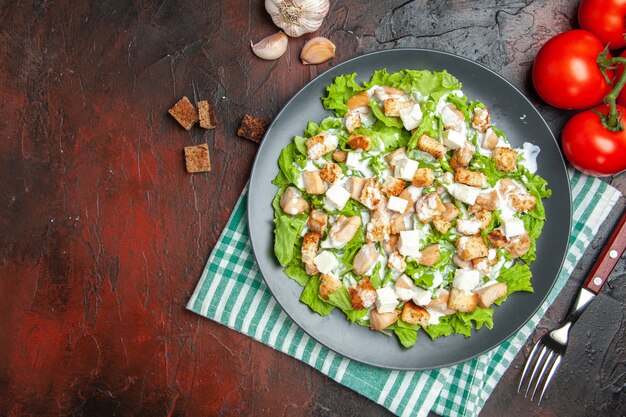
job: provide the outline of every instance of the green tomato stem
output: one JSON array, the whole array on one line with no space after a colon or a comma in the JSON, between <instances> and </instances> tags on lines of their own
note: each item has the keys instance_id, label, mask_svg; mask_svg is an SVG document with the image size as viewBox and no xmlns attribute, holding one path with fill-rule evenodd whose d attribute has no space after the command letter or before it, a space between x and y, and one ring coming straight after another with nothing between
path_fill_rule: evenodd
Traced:
<instances>
[{"instance_id":1,"label":"green tomato stem","mask_svg":"<svg viewBox=\"0 0 626 417\"><path fill-rule=\"evenodd\" d=\"M613 85L611 90L604 98L604 103L608 105L610 110L608 116L603 117L602 124L608 129L612 131L621 131L625 129L621 122L620 114L617 110L616 99L626 83L626 69L617 81ZM604 68L608 68L612 69L616 68L616 64L620 64L626 67L626 58L616 57L617 58L604 59L602 63L598 63Z\"/></svg>"}]
</instances>

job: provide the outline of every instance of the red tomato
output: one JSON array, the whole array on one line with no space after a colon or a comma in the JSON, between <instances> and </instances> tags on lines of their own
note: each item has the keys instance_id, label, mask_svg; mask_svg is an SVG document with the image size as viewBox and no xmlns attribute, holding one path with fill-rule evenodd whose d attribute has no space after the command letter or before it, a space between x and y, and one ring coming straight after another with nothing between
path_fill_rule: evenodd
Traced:
<instances>
[{"instance_id":1,"label":"red tomato","mask_svg":"<svg viewBox=\"0 0 626 417\"><path fill-rule=\"evenodd\" d=\"M532 77L535 88L542 99L553 106L562 109L584 109L601 103L604 96L610 91L610 87L604 79L596 61L598 56L603 51L604 46L596 36L584 30L572 30L560 34L547 41L538 52L533 68ZM608 75L612 80L613 72L609 70Z\"/></svg>"},{"instance_id":2,"label":"red tomato","mask_svg":"<svg viewBox=\"0 0 626 417\"><path fill-rule=\"evenodd\" d=\"M626 0L582 0L578 12L578 20L581 28L593 33L601 40L603 44L610 44L610 49L618 49L626 46L626 41L624 37L626 33Z\"/></svg>"},{"instance_id":3,"label":"red tomato","mask_svg":"<svg viewBox=\"0 0 626 417\"><path fill-rule=\"evenodd\" d=\"M576 115L567 122L562 133L562 144L565 156L575 168L587 174L597 176L608 176L626 170L626 130L615 132L609 130L602 125L600 116L592 110L587 110ZM621 122L626 128L626 108L617 105L621 116ZM594 109L606 115L610 109L607 104Z\"/></svg>"}]
</instances>

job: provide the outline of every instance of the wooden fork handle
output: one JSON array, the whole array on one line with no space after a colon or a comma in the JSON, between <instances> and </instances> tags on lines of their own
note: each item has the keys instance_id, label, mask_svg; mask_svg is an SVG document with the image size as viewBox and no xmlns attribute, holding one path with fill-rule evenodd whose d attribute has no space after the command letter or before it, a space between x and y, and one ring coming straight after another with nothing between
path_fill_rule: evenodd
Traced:
<instances>
[{"instance_id":1,"label":"wooden fork handle","mask_svg":"<svg viewBox=\"0 0 626 417\"><path fill-rule=\"evenodd\" d=\"M597 295L620 259L626 247L626 212L624 212L618 224L611 235L606 245L602 251L584 283L582 287Z\"/></svg>"}]
</instances>

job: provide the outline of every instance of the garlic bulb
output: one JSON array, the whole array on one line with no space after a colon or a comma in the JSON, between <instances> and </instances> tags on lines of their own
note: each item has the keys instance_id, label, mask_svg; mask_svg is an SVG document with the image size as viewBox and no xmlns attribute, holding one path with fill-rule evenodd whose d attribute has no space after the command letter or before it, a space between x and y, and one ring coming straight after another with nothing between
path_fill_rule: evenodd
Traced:
<instances>
[{"instance_id":1,"label":"garlic bulb","mask_svg":"<svg viewBox=\"0 0 626 417\"><path fill-rule=\"evenodd\" d=\"M335 51L335 46L331 41L324 37L315 37L306 42L301 52L300 57L304 65L322 63L334 57Z\"/></svg>"},{"instance_id":2,"label":"garlic bulb","mask_svg":"<svg viewBox=\"0 0 626 417\"><path fill-rule=\"evenodd\" d=\"M292 37L297 37L303 34L316 31L321 25L329 10L329 0L265 0L265 8L271 16L274 23Z\"/></svg>"},{"instance_id":3,"label":"garlic bulb","mask_svg":"<svg viewBox=\"0 0 626 417\"><path fill-rule=\"evenodd\" d=\"M288 38L284 32L280 31L277 33L267 37L255 44L251 43L251 47L255 55L266 60L275 60L284 54L287 48L288 42Z\"/></svg>"}]
</instances>

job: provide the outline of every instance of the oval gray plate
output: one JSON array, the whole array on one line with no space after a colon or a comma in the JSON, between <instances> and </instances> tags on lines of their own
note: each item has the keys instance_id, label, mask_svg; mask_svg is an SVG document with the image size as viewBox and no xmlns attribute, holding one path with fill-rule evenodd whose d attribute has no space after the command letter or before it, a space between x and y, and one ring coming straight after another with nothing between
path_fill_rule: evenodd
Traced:
<instances>
[{"instance_id":1,"label":"oval gray plate","mask_svg":"<svg viewBox=\"0 0 626 417\"><path fill-rule=\"evenodd\" d=\"M248 200L248 216L251 241L257 262L269 288L286 313L306 332L320 343L346 357L375 366L401 370L419 370L443 367L467 360L493 348L508 338L526 323L543 302L556 280L563 262L570 233L571 205L569 181L564 161L551 131L536 109L513 85L488 68L461 57L439 51L415 49L396 49L371 53L347 61L325 72L306 85L289 101L270 126L256 156L251 176ZM271 202L278 188L270 183L278 171L277 159L282 148L290 142L295 135L301 135L308 121L319 121L332 114L323 108L320 99L336 76L357 72L357 82L368 81L374 71L385 67L390 72L406 69L446 70L463 82L463 90L470 99L479 99L490 109L494 123L506 133L513 147L520 147L525 140L541 147L538 173L547 180L553 192L552 197L545 201L547 221L537 245L537 260L532 264L534 293L515 293L501 306L495 308L494 328L475 331L470 339L458 334L433 340L421 331L416 345L409 349L402 348L395 336L389 337L348 322L342 312L336 309L326 317L319 316L298 300L303 289L284 274L273 253L273 213Z\"/></svg>"}]
</instances>

